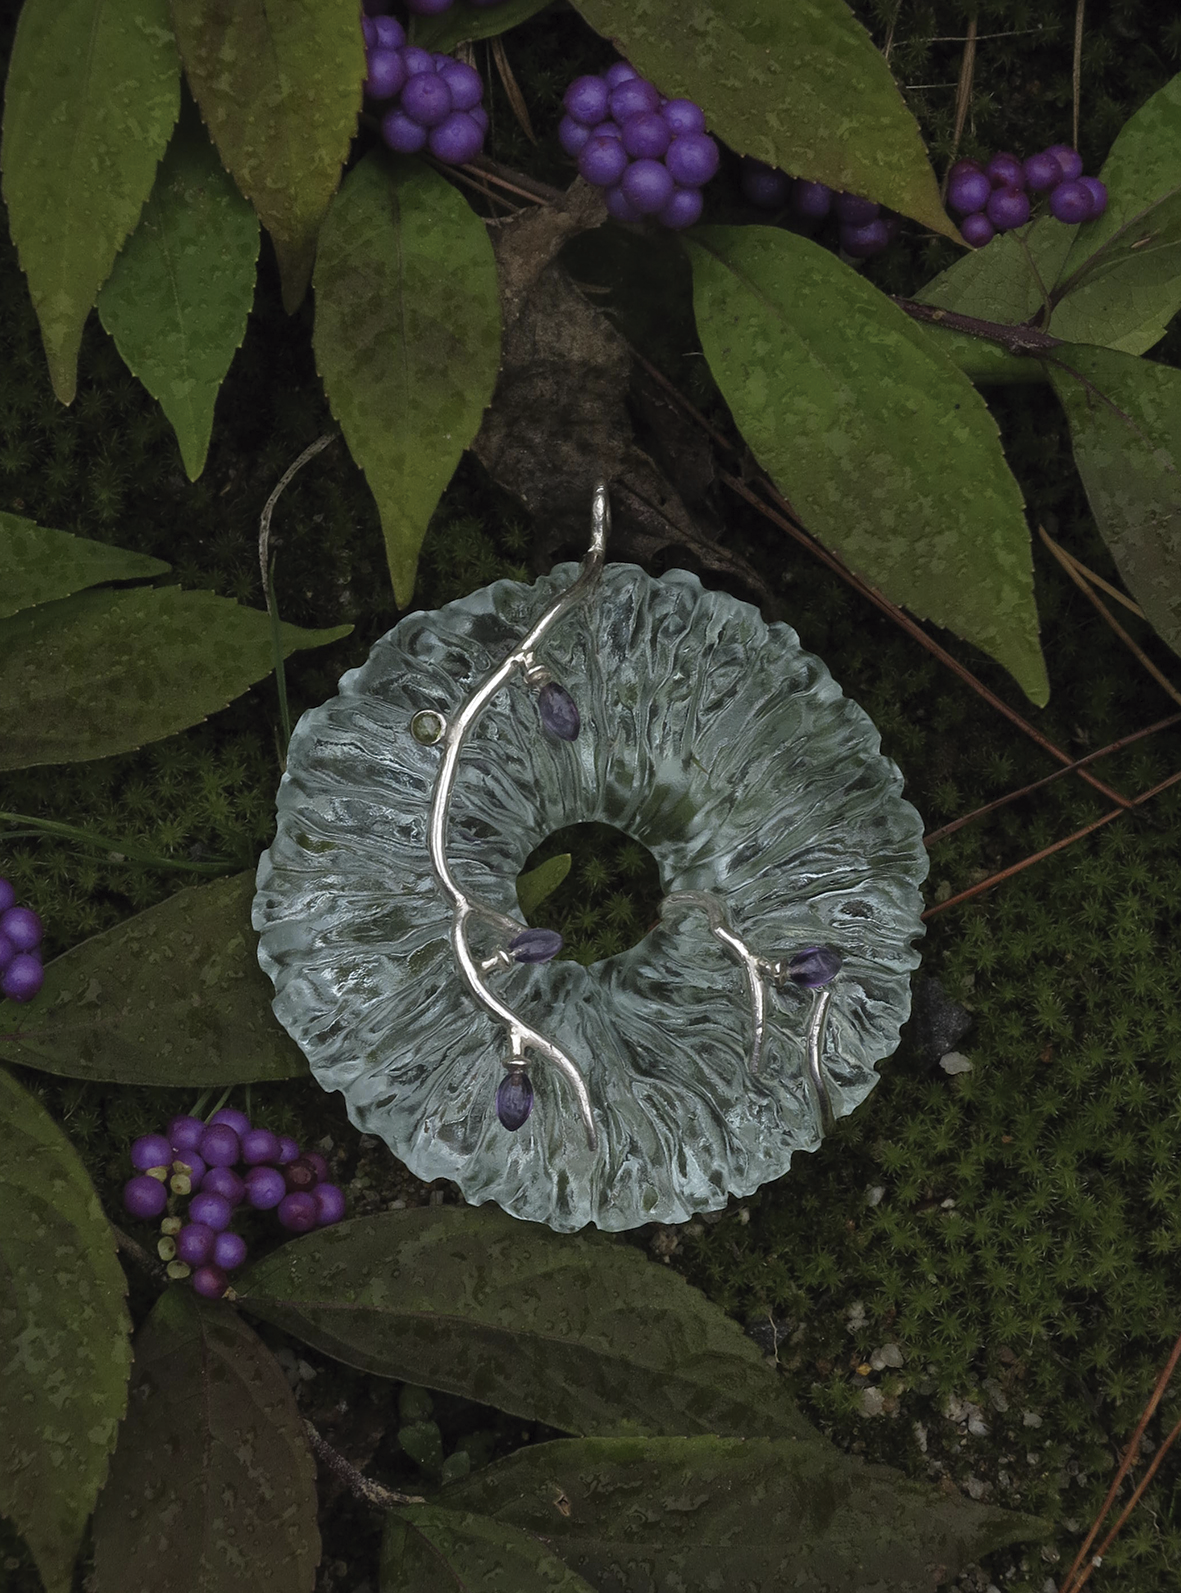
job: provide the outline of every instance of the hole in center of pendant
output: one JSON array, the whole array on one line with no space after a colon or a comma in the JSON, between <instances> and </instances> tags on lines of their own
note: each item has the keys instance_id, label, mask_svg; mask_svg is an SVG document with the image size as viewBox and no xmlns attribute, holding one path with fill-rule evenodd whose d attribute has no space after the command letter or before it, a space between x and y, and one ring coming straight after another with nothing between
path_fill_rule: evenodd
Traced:
<instances>
[{"instance_id":1,"label":"hole in center of pendant","mask_svg":"<svg viewBox=\"0 0 1181 1593\"><path fill-rule=\"evenodd\" d=\"M618 954L639 943L658 920L663 891L657 863L647 847L614 826L597 823L582 823L563 828L548 836L528 857L518 877L518 899L529 926L556 930L565 938L563 957L587 965ZM563 876L560 862L568 854L571 862ZM537 871L549 863L549 869L539 875Z\"/></svg>"}]
</instances>

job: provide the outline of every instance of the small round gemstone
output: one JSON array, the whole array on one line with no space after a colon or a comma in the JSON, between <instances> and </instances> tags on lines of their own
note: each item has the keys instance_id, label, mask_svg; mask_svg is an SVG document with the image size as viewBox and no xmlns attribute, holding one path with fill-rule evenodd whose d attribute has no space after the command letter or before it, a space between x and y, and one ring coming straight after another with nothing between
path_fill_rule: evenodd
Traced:
<instances>
[{"instance_id":1,"label":"small round gemstone","mask_svg":"<svg viewBox=\"0 0 1181 1593\"><path fill-rule=\"evenodd\" d=\"M825 946L804 948L792 955L786 966L786 976L794 983L806 989L818 988L830 982L836 975L843 964L843 959L833 948Z\"/></svg>"},{"instance_id":2,"label":"small round gemstone","mask_svg":"<svg viewBox=\"0 0 1181 1593\"><path fill-rule=\"evenodd\" d=\"M247 1247L244 1239L236 1233L225 1231L215 1235L212 1250L212 1258L214 1266L228 1272L242 1265L246 1258Z\"/></svg>"},{"instance_id":3,"label":"small round gemstone","mask_svg":"<svg viewBox=\"0 0 1181 1593\"><path fill-rule=\"evenodd\" d=\"M229 1123L210 1123L199 1143L198 1148L199 1153L210 1166L232 1167L239 1160L240 1150L239 1135Z\"/></svg>"},{"instance_id":4,"label":"small round gemstone","mask_svg":"<svg viewBox=\"0 0 1181 1593\"><path fill-rule=\"evenodd\" d=\"M228 1278L222 1269L214 1265L207 1265L199 1268L192 1274L192 1287L201 1297L212 1300L218 1300L223 1297L228 1286ZM179 1276L185 1276L182 1272Z\"/></svg>"},{"instance_id":5,"label":"small round gemstone","mask_svg":"<svg viewBox=\"0 0 1181 1593\"><path fill-rule=\"evenodd\" d=\"M509 942L509 949L517 963L538 964L547 962L559 954L564 944L563 936L555 931L542 928L528 928L517 935Z\"/></svg>"},{"instance_id":6,"label":"small round gemstone","mask_svg":"<svg viewBox=\"0 0 1181 1593\"><path fill-rule=\"evenodd\" d=\"M287 1194L277 1208L278 1220L283 1227L294 1233L300 1234L308 1232L317 1226L319 1218L318 1207L313 1194L303 1191L298 1191Z\"/></svg>"},{"instance_id":7,"label":"small round gemstone","mask_svg":"<svg viewBox=\"0 0 1181 1593\"><path fill-rule=\"evenodd\" d=\"M960 223L960 231L965 241L974 247L981 247L989 243L996 234L996 229L983 211L966 216Z\"/></svg>"},{"instance_id":8,"label":"small round gemstone","mask_svg":"<svg viewBox=\"0 0 1181 1593\"><path fill-rule=\"evenodd\" d=\"M136 1138L130 1149L130 1157L132 1165L137 1171L146 1172L149 1168L170 1165L173 1159L173 1151L168 1139L163 1134L153 1133Z\"/></svg>"},{"instance_id":9,"label":"small round gemstone","mask_svg":"<svg viewBox=\"0 0 1181 1593\"><path fill-rule=\"evenodd\" d=\"M318 1226L322 1227L331 1225L341 1220L345 1213L346 1205L344 1194L336 1185L329 1183L321 1183L313 1192L313 1197L316 1203Z\"/></svg>"},{"instance_id":10,"label":"small round gemstone","mask_svg":"<svg viewBox=\"0 0 1181 1593\"><path fill-rule=\"evenodd\" d=\"M214 1228L203 1222L191 1222L182 1228L176 1238L176 1254L182 1260L193 1266L201 1266L209 1260L213 1252L215 1240L218 1236Z\"/></svg>"},{"instance_id":11,"label":"small round gemstone","mask_svg":"<svg viewBox=\"0 0 1181 1593\"><path fill-rule=\"evenodd\" d=\"M273 1163L279 1154L279 1139L274 1133L267 1129L255 1128L242 1135L240 1143L241 1159L248 1167L263 1163Z\"/></svg>"},{"instance_id":12,"label":"small round gemstone","mask_svg":"<svg viewBox=\"0 0 1181 1593\"><path fill-rule=\"evenodd\" d=\"M533 1087L526 1071L518 1066L507 1071L497 1091L496 1108L498 1119L507 1130L515 1132L521 1128L531 1113L533 1102Z\"/></svg>"},{"instance_id":13,"label":"small round gemstone","mask_svg":"<svg viewBox=\"0 0 1181 1593\"><path fill-rule=\"evenodd\" d=\"M1044 192L1054 187L1064 179L1062 169L1056 157L1047 151L1028 157L1024 163L1025 186L1035 193Z\"/></svg>"},{"instance_id":14,"label":"small round gemstone","mask_svg":"<svg viewBox=\"0 0 1181 1593\"><path fill-rule=\"evenodd\" d=\"M432 745L441 740L446 730L446 723L442 715L433 710L421 710L414 715L410 722L411 733L415 740L424 745Z\"/></svg>"},{"instance_id":15,"label":"small round gemstone","mask_svg":"<svg viewBox=\"0 0 1181 1593\"><path fill-rule=\"evenodd\" d=\"M162 1215L167 1203L167 1194L162 1183L144 1173L133 1178L124 1186L123 1197L125 1207L133 1216L143 1219L151 1219Z\"/></svg>"},{"instance_id":16,"label":"small round gemstone","mask_svg":"<svg viewBox=\"0 0 1181 1593\"><path fill-rule=\"evenodd\" d=\"M228 1227L232 1217L232 1207L230 1201L221 1195L203 1190L191 1200L189 1207L189 1216L191 1223L204 1224L216 1231L220 1231Z\"/></svg>"},{"instance_id":17,"label":"small round gemstone","mask_svg":"<svg viewBox=\"0 0 1181 1593\"><path fill-rule=\"evenodd\" d=\"M270 1210L278 1206L288 1191L283 1174L275 1167L255 1166L247 1173L244 1182L246 1200L254 1210Z\"/></svg>"},{"instance_id":18,"label":"small round gemstone","mask_svg":"<svg viewBox=\"0 0 1181 1593\"><path fill-rule=\"evenodd\" d=\"M1071 181L1077 180L1082 174L1083 166L1082 158L1072 146L1065 144L1057 144L1048 148L1046 153L1056 157L1065 179Z\"/></svg>"},{"instance_id":19,"label":"small round gemstone","mask_svg":"<svg viewBox=\"0 0 1181 1593\"><path fill-rule=\"evenodd\" d=\"M1025 180L1024 164L1015 156L1006 152L1000 152L993 156L986 165L985 172L995 189L1023 188Z\"/></svg>"},{"instance_id":20,"label":"small round gemstone","mask_svg":"<svg viewBox=\"0 0 1181 1593\"><path fill-rule=\"evenodd\" d=\"M552 735L562 740L573 741L578 737L580 729L580 716L577 706L569 693L561 686L554 682L549 682L540 689L537 700L540 719L544 728ZM624 189L625 196L631 201L631 195Z\"/></svg>"},{"instance_id":21,"label":"small round gemstone","mask_svg":"<svg viewBox=\"0 0 1181 1593\"><path fill-rule=\"evenodd\" d=\"M1089 219L1092 213L1093 195L1080 179L1069 179L1063 181L1052 190L1049 200L1049 208L1055 219L1068 224L1077 224Z\"/></svg>"},{"instance_id":22,"label":"small round gemstone","mask_svg":"<svg viewBox=\"0 0 1181 1593\"><path fill-rule=\"evenodd\" d=\"M206 1125L200 1118L185 1115L176 1117L170 1120L167 1129L168 1138L174 1151L195 1150L205 1131Z\"/></svg>"},{"instance_id":23,"label":"small round gemstone","mask_svg":"<svg viewBox=\"0 0 1181 1593\"><path fill-rule=\"evenodd\" d=\"M207 1171L201 1181L200 1186L202 1192L219 1195L234 1205L240 1204L245 1194L245 1184L242 1178L230 1168L225 1166L214 1166Z\"/></svg>"}]
</instances>

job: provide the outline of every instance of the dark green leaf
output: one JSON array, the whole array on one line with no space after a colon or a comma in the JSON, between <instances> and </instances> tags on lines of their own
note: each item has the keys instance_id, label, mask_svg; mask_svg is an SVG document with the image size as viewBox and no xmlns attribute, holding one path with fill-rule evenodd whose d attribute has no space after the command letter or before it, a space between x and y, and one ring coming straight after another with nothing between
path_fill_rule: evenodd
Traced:
<instances>
[{"instance_id":1,"label":"dark green leaf","mask_svg":"<svg viewBox=\"0 0 1181 1593\"><path fill-rule=\"evenodd\" d=\"M0 1045L9 1061L66 1077L191 1088L291 1077L307 1073L307 1061L272 1016L273 988L256 961L257 937L250 926L255 874L251 871L206 885L191 887L72 949L46 966L44 988L32 1002L18 1009L10 1006L0 1019Z\"/></svg>"},{"instance_id":2,"label":"dark green leaf","mask_svg":"<svg viewBox=\"0 0 1181 1593\"><path fill-rule=\"evenodd\" d=\"M517 897L521 912L527 919L546 897L553 893L569 874L572 862L572 854L566 853L550 858L528 873L517 877Z\"/></svg>"},{"instance_id":3,"label":"dark green leaf","mask_svg":"<svg viewBox=\"0 0 1181 1593\"><path fill-rule=\"evenodd\" d=\"M400 1509L389 1514L383 1540L381 1567L381 1593L526 1593L594 1593L594 1589L530 1534L508 1524L468 1513L423 1505Z\"/></svg>"},{"instance_id":4,"label":"dark green leaf","mask_svg":"<svg viewBox=\"0 0 1181 1593\"><path fill-rule=\"evenodd\" d=\"M416 45L431 51L449 53L461 42L478 40L497 36L546 9L552 0L504 0L493 6L476 7L460 0L449 10L434 16L422 16L413 18L412 37Z\"/></svg>"},{"instance_id":5,"label":"dark green leaf","mask_svg":"<svg viewBox=\"0 0 1181 1593\"><path fill-rule=\"evenodd\" d=\"M577 10L668 97L688 96L704 108L711 131L740 153L751 155L796 175L869 196L947 236L959 237L943 209L918 128L878 48L842 0L698 0L688 15L682 0L573 0Z\"/></svg>"},{"instance_id":6,"label":"dark green leaf","mask_svg":"<svg viewBox=\"0 0 1181 1593\"><path fill-rule=\"evenodd\" d=\"M411 601L419 550L430 518L464 450L477 431L495 383L499 360L500 322L495 261L484 223L445 177L417 161L369 154L350 172L323 228L316 264L315 355L330 405L377 501L396 599L403 608Z\"/></svg>"},{"instance_id":7,"label":"dark green leaf","mask_svg":"<svg viewBox=\"0 0 1181 1593\"><path fill-rule=\"evenodd\" d=\"M491 1517L533 1534L594 1586L616 1593L713 1593L717 1589L786 1590L809 1593L928 1593L992 1549L1047 1534L1049 1523L944 1495L883 1466L868 1466L821 1438L744 1440L711 1437L566 1440L525 1448L438 1495L437 1506Z\"/></svg>"},{"instance_id":8,"label":"dark green leaf","mask_svg":"<svg viewBox=\"0 0 1181 1593\"><path fill-rule=\"evenodd\" d=\"M1068 416L1075 458L1097 524L1127 587L1163 640L1181 655L1181 370L1110 350L1068 345L1056 351L1060 362L1050 367L1051 380Z\"/></svg>"},{"instance_id":9,"label":"dark green leaf","mask_svg":"<svg viewBox=\"0 0 1181 1593\"><path fill-rule=\"evenodd\" d=\"M827 250L784 230L752 226L697 228L690 238L698 327L710 368L748 444L811 531L869 583L918 616L948 627L1001 662L1037 704L1048 699L1048 682L1038 640L1029 538L1019 489L1004 459L995 422L970 382L896 305Z\"/></svg>"},{"instance_id":10,"label":"dark green leaf","mask_svg":"<svg viewBox=\"0 0 1181 1593\"><path fill-rule=\"evenodd\" d=\"M0 1469L0 1512L12 1518L28 1544L49 1593L70 1593L72 1568L86 1522L105 1476L127 1397L131 1326L125 1303L126 1280L117 1260L113 1234L76 1152L39 1103L0 1068L0 1114L4 1150L0 1162L0 1350L0 1429L5 1437Z\"/></svg>"},{"instance_id":11,"label":"dark green leaf","mask_svg":"<svg viewBox=\"0 0 1181 1593\"><path fill-rule=\"evenodd\" d=\"M63 597L104 582L144 579L166 572L170 567L160 560L61 531L45 528L19 515L0 511L0 619L20 610Z\"/></svg>"},{"instance_id":12,"label":"dark green leaf","mask_svg":"<svg viewBox=\"0 0 1181 1593\"><path fill-rule=\"evenodd\" d=\"M207 592L166 589L83 592L0 620L0 697L10 712L0 747L0 769L105 757L157 740L205 719L271 672L273 663L269 616ZM351 625L315 631L283 625L284 657L299 649L324 645L350 633Z\"/></svg>"},{"instance_id":13,"label":"dark green leaf","mask_svg":"<svg viewBox=\"0 0 1181 1593\"><path fill-rule=\"evenodd\" d=\"M257 217L227 175L190 102L179 123L137 227L125 245L98 300L98 313L127 365L161 406L175 430L187 474L195 480L203 469L209 445L216 395L243 337L253 297L259 235Z\"/></svg>"},{"instance_id":14,"label":"dark green leaf","mask_svg":"<svg viewBox=\"0 0 1181 1593\"><path fill-rule=\"evenodd\" d=\"M674 1273L650 1262L635 1249L595 1235L560 1236L538 1225L521 1223L492 1208L421 1208L356 1219L285 1245L252 1267L236 1285L245 1307L350 1365L381 1375L444 1390L568 1431L586 1433L720 1431L780 1436L812 1431L754 1345L727 1316Z\"/></svg>"},{"instance_id":15,"label":"dark green leaf","mask_svg":"<svg viewBox=\"0 0 1181 1593\"><path fill-rule=\"evenodd\" d=\"M222 160L272 236L279 264L285 308L293 312L304 296L314 260L317 235L333 195L357 125L365 73L364 46L356 0L319 0L313 5L294 0L171 0L173 21L188 81Z\"/></svg>"},{"instance_id":16,"label":"dark green leaf","mask_svg":"<svg viewBox=\"0 0 1181 1593\"><path fill-rule=\"evenodd\" d=\"M134 1371L126 1421L94 1518L96 1593L311 1593L320 1556L314 1467L302 1421L284 1376L274 1357L228 1303L201 1301L187 1285L176 1284L163 1294L136 1338Z\"/></svg>"},{"instance_id":17,"label":"dark green leaf","mask_svg":"<svg viewBox=\"0 0 1181 1593\"><path fill-rule=\"evenodd\" d=\"M1100 344L1135 355L1156 344L1181 304L1181 76L1175 77L1152 96L1121 130L1099 175L1108 187L1109 201L1104 216L1079 228L1061 275L1062 302L1056 309L1050 330L1073 342Z\"/></svg>"},{"instance_id":18,"label":"dark green leaf","mask_svg":"<svg viewBox=\"0 0 1181 1593\"><path fill-rule=\"evenodd\" d=\"M84 322L123 242L134 227L179 111L180 65L164 0L25 0L18 20L6 88L0 164L10 227L40 325L55 394L68 405L75 395L77 358Z\"/></svg>"}]
</instances>

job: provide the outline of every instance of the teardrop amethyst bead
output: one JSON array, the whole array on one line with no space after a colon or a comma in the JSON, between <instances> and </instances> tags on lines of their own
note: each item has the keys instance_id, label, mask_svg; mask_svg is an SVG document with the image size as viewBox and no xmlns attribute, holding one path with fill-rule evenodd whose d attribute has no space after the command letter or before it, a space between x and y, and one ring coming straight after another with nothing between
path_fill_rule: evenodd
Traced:
<instances>
[{"instance_id":1,"label":"teardrop amethyst bead","mask_svg":"<svg viewBox=\"0 0 1181 1593\"><path fill-rule=\"evenodd\" d=\"M786 977L802 988L810 989L817 988L830 982L843 966L843 958L832 947L820 946L805 948L793 954L786 966Z\"/></svg>"},{"instance_id":2,"label":"teardrop amethyst bead","mask_svg":"<svg viewBox=\"0 0 1181 1593\"><path fill-rule=\"evenodd\" d=\"M539 713L543 727L552 735L567 742L577 739L580 728L580 717L578 709L571 695L561 686L554 682L550 682L541 687L537 700Z\"/></svg>"},{"instance_id":3,"label":"teardrop amethyst bead","mask_svg":"<svg viewBox=\"0 0 1181 1593\"><path fill-rule=\"evenodd\" d=\"M518 963L539 964L547 962L559 954L565 944L562 935L556 931L540 928L528 928L513 938L508 949Z\"/></svg>"},{"instance_id":4,"label":"teardrop amethyst bead","mask_svg":"<svg viewBox=\"0 0 1181 1593\"><path fill-rule=\"evenodd\" d=\"M533 1104L533 1089L527 1073L523 1069L514 1068L507 1071L498 1089L496 1097L496 1107L498 1119L507 1130L518 1131L529 1117Z\"/></svg>"}]
</instances>

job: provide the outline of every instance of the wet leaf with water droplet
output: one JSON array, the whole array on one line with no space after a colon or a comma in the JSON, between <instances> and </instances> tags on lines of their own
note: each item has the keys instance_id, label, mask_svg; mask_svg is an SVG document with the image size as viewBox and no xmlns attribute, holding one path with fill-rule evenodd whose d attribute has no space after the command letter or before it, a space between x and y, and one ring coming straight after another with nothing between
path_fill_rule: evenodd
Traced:
<instances>
[{"instance_id":1,"label":"wet leaf with water droplet","mask_svg":"<svg viewBox=\"0 0 1181 1593\"><path fill-rule=\"evenodd\" d=\"M17 514L0 511L0 618L41 603L52 601L104 582L143 579L167 572L170 566L163 561L63 531L45 528Z\"/></svg>"},{"instance_id":2,"label":"wet leaf with water droplet","mask_svg":"<svg viewBox=\"0 0 1181 1593\"><path fill-rule=\"evenodd\" d=\"M1008 1544L1046 1536L1051 1523L945 1495L884 1466L866 1464L818 1436L795 1439L665 1438L564 1440L526 1448L440 1492L436 1507L488 1517L536 1536L596 1588L610 1587L613 1593L712 1593L718 1589L795 1589L827 1593L930 1593L985 1553Z\"/></svg>"},{"instance_id":3,"label":"wet leaf with water droplet","mask_svg":"<svg viewBox=\"0 0 1181 1593\"><path fill-rule=\"evenodd\" d=\"M403 608L411 601L420 547L432 514L491 399L499 365L500 317L495 260L484 223L454 186L427 165L409 158L391 160L375 151L350 171L321 232L316 263L315 358L333 412L377 502L396 599Z\"/></svg>"},{"instance_id":4,"label":"wet leaf with water droplet","mask_svg":"<svg viewBox=\"0 0 1181 1593\"><path fill-rule=\"evenodd\" d=\"M688 239L693 268L695 312L709 366L748 444L808 528L862 578L917 616L947 627L1005 665L1035 704L1045 704L1050 691L1038 638L1029 535L1019 489L1004 458L995 421L969 381L898 306L824 248L779 228L699 227Z\"/></svg>"},{"instance_id":5,"label":"wet leaf with water droplet","mask_svg":"<svg viewBox=\"0 0 1181 1593\"><path fill-rule=\"evenodd\" d=\"M791 174L870 197L954 239L959 236L943 208L917 124L870 34L841 0L697 0L688 14L681 0L573 0L578 11L668 97L690 97L705 109L710 130L738 153L754 156Z\"/></svg>"},{"instance_id":6,"label":"wet leaf with water droplet","mask_svg":"<svg viewBox=\"0 0 1181 1593\"><path fill-rule=\"evenodd\" d=\"M150 191L179 110L180 64L165 0L138 0L135 5L108 4L103 0L27 0L20 10L6 86L0 163L9 224L41 328L54 392L67 405L75 396L78 352L85 320L125 238L131 232Z\"/></svg>"},{"instance_id":7,"label":"wet leaf with water droplet","mask_svg":"<svg viewBox=\"0 0 1181 1593\"><path fill-rule=\"evenodd\" d=\"M362 106L365 54L356 0L323 0L311 5L293 0L171 0L173 22L188 82L223 162L271 235L279 264L284 307L292 313L304 297L315 257L317 235L339 181Z\"/></svg>"},{"instance_id":8,"label":"wet leaf with water droplet","mask_svg":"<svg viewBox=\"0 0 1181 1593\"><path fill-rule=\"evenodd\" d=\"M84 1528L104 1479L127 1397L131 1325L125 1303L126 1280L117 1259L113 1236L94 1190L72 1146L39 1103L0 1068L0 1114L5 1152L0 1161L0 1276L0 1430L5 1435L0 1468L0 1509L23 1534L49 1593L70 1593L73 1564Z\"/></svg>"},{"instance_id":9,"label":"wet leaf with water droplet","mask_svg":"<svg viewBox=\"0 0 1181 1593\"><path fill-rule=\"evenodd\" d=\"M283 1593L311 1593L320 1554L314 1465L302 1420L282 1370L271 1353L229 1304L204 1302L185 1284L168 1288L137 1335L128 1412L95 1514L93 1533L96 1593L258 1593L261 1588L282 1588Z\"/></svg>"},{"instance_id":10,"label":"wet leaf with water droplet","mask_svg":"<svg viewBox=\"0 0 1181 1593\"><path fill-rule=\"evenodd\" d=\"M529 872L519 875L517 881L517 898L522 913L527 919L545 899L562 883L569 873L572 862L572 854L566 852L548 859Z\"/></svg>"},{"instance_id":11,"label":"wet leaf with water droplet","mask_svg":"<svg viewBox=\"0 0 1181 1593\"><path fill-rule=\"evenodd\" d=\"M594 1593L592 1586L572 1570L531 1533L485 1516L424 1505L402 1508L389 1514L383 1540L380 1574L381 1593Z\"/></svg>"},{"instance_id":12,"label":"wet leaf with water droplet","mask_svg":"<svg viewBox=\"0 0 1181 1593\"><path fill-rule=\"evenodd\" d=\"M191 1088L306 1075L307 1060L272 1016L273 987L256 962L257 937L250 926L256 874L251 870L211 884L183 889L171 898L78 945L46 965L44 988L33 1002L4 1014L5 1054L11 1061L66 1077Z\"/></svg>"},{"instance_id":13,"label":"wet leaf with water droplet","mask_svg":"<svg viewBox=\"0 0 1181 1593\"><path fill-rule=\"evenodd\" d=\"M0 751L0 770L91 759L128 751L202 721L271 673L274 666L270 617L212 593L171 588L84 592L0 619L0 698L8 709ZM325 645L350 633L351 625L312 631L284 623L280 628L284 657L300 649Z\"/></svg>"},{"instance_id":14,"label":"wet leaf with water droplet","mask_svg":"<svg viewBox=\"0 0 1181 1593\"><path fill-rule=\"evenodd\" d=\"M194 481L205 466L218 390L242 341L254 294L260 230L255 214L224 169L188 97L147 204L98 299L98 315L129 368L160 403L176 434L187 474Z\"/></svg>"},{"instance_id":15,"label":"wet leaf with water droplet","mask_svg":"<svg viewBox=\"0 0 1181 1593\"><path fill-rule=\"evenodd\" d=\"M414 45L435 52L452 53L458 43L495 37L537 14L551 4L551 0L500 0L496 5L471 6L464 0L460 0L447 11L433 16L415 16L412 20Z\"/></svg>"},{"instance_id":16,"label":"wet leaf with water droplet","mask_svg":"<svg viewBox=\"0 0 1181 1593\"><path fill-rule=\"evenodd\" d=\"M778 1436L813 1432L773 1370L738 1325L672 1271L652 1263L634 1248L594 1234L558 1235L538 1225L522 1223L492 1208L433 1208L391 1212L353 1220L283 1245L236 1280L235 1287L246 1309L357 1368L461 1395L573 1433L720 1431Z\"/></svg>"}]
</instances>

